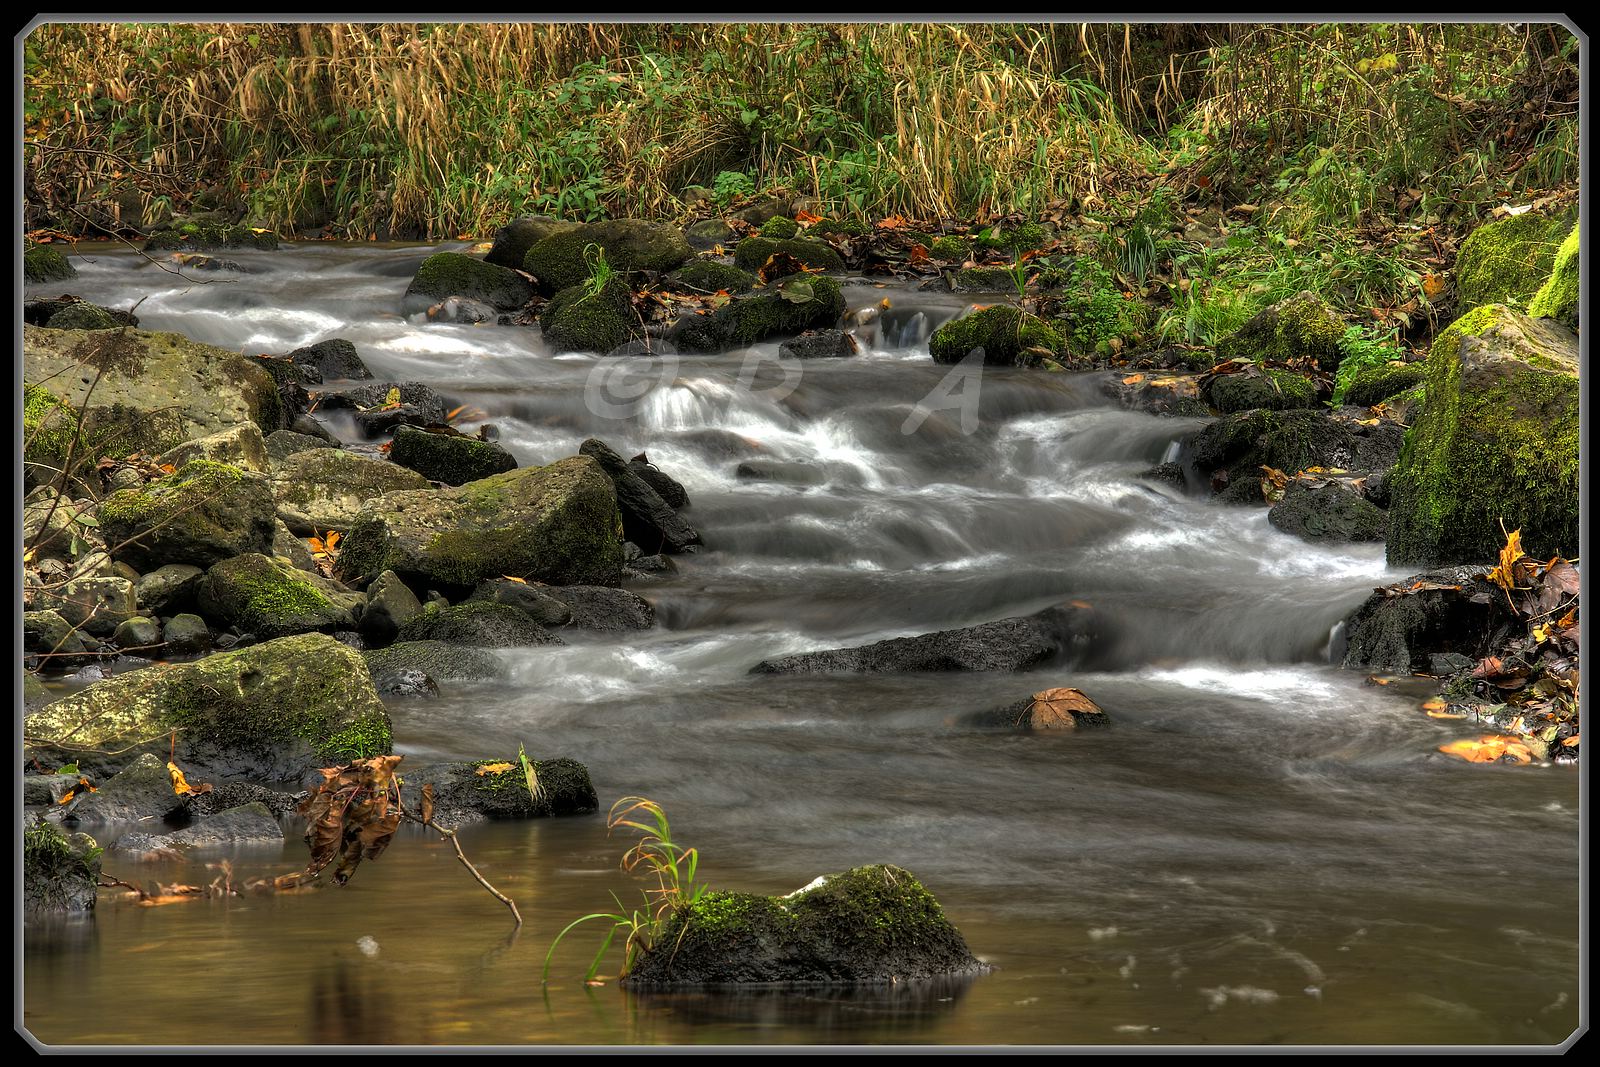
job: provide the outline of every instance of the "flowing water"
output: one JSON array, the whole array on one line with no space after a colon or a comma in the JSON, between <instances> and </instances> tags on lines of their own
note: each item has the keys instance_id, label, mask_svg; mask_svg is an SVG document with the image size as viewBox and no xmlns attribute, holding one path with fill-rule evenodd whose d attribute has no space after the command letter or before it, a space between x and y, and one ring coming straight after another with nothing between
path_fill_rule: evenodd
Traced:
<instances>
[{"instance_id":1,"label":"flowing water","mask_svg":"<svg viewBox=\"0 0 1600 1067\"><path fill-rule=\"evenodd\" d=\"M473 827L461 835L467 854L520 905L528 925L511 938L506 915L435 838L407 833L344 888L146 909L104 900L92 919L27 933L23 1025L51 1043L808 1044L1552 1044L1571 1034L1579 1019L1579 776L1570 768L1476 766L1434 752L1464 731L1421 715L1412 699L1327 664L1337 621L1386 580L1381 545L1313 546L1272 529L1263 510L1220 507L1137 479L1198 422L1124 411L1101 395L1097 376L997 369L955 380L927 357L927 334L965 306L955 298L863 283L846 288L853 308L890 301L857 358L778 364L772 345L729 356L598 358L551 352L536 330L407 322L398 298L429 247L306 247L232 256L257 272L195 285L125 252L91 252L62 290L108 306L139 305L142 325L253 353L346 336L380 379L421 381L483 412L524 466L570 456L588 435L648 458L683 482L707 547L668 578L632 586L656 606L658 628L645 634L567 637L570 647L509 650L513 681L390 704L398 751L425 759L567 754L588 764L604 807L630 793L658 800L716 888L782 893L858 863L896 862L922 878L993 973L967 982L873 990L637 995L580 980L602 930L582 927L561 946L548 987L538 980L550 940L569 920L638 894L615 864L628 841L607 837L602 816ZM1022 675L754 676L761 659L1021 615L1067 599L1090 602L1116 634L1076 667ZM1034 736L963 727L959 717L1059 684L1081 687L1111 715L1110 728ZM293 870L305 857L293 832L285 849L234 857L242 875ZM136 869L112 859L111 872L143 880L210 880L197 865Z\"/></svg>"}]
</instances>

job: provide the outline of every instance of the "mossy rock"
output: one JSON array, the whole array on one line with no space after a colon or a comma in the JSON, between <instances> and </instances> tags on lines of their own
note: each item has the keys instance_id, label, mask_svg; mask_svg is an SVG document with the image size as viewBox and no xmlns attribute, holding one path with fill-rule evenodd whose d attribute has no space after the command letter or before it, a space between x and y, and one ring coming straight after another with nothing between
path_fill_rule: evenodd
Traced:
<instances>
[{"instance_id":1,"label":"mossy rock","mask_svg":"<svg viewBox=\"0 0 1600 1067\"><path fill-rule=\"evenodd\" d=\"M428 477L406 465L375 459L342 449L319 447L288 454L272 468L271 483L278 516L300 537L347 529L366 502L391 492L431 489Z\"/></svg>"},{"instance_id":2,"label":"mossy rock","mask_svg":"<svg viewBox=\"0 0 1600 1067\"><path fill-rule=\"evenodd\" d=\"M96 305L80 301L68 305L51 316L45 325L49 329L92 330L108 330L121 328L125 324L109 311Z\"/></svg>"},{"instance_id":3,"label":"mossy rock","mask_svg":"<svg viewBox=\"0 0 1600 1067\"><path fill-rule=\"evenodd\" d=\"M377 680L404 670L420 671L437 680L448 681L483 682L502 680L510 676L509 667L492 653L481 647L454 645L437 640L398 642L380 650L369 650L362 653L373 678Z\"/></svg>"},{"instance_id":4,"label":"mossy rock","mask_svg":"<svg viewBox=\"0 0 1600 1067\"><path fill-rule=\"evenodd\" d=\"M827 271L842 271L846 267L838 252L825 242L808 238L778 239L758 236L747 238L739 243L735 251L734 266L757 273L774 254L781 253L792 257L807 269Z\"/></svg>"},{"instance_id":5,"label":"mossy rock","mask_svg":"<svg viewBox=\"0 0 1600 1067\"><path fill-rule=\"evenodd\" d=\"M587 768L577 760L561 757L531 761L541 793L537 802L530 793L520 761L514 755L507 758L482 760L448 766L432 774L437 786L436 821L450 828L475 819L514 819L585 814L598 810L598 799ZM509 768L484 772L484 768L505 767Z\"/></svg>"},{"instance_id":6,"label":"mossy rock","mask_svg":"<svg viewBox=\"0 0 1600 1067\"><path fill-rule=\"evenodd\" d=\"M36 920L45 916L91 912L95 905L101 868L101 848L86 834L74 834L69 838L51 824L39 818L24 829L22 839L23 913L25 920Z\"/></svg>"},{"instance_id":7,"label":"mossy rock","mask_svg":"<svg viewBox=\"0 0 1600 1067\"><path fill-rule=\"evenodd\" d=\"M670 286L676 289L705 294L713 294L724 290L730 294L746 292L754 288L758 280L753 273L739 268L709 260L698 260L669 274L666 279Z\"/></svg>"},{"instance_id":8,"label":"mossy rock","mask_svg":"<svg viewBox=\"0 0 1600 1067\"><path fill-rule=\"evenodd\" d=\"M263 638L273 638L308 632L354 628L354 615L363 598L329 581L259 553L249 553L217 563L208 570L196 593L202 615L224 626Z\"/></svg>"},{"instance_id":9,"label":"mossy rock","mask_svg":"<svg viewBox=\"0 0 1600 1067\"><path fill-rule=\"evenodd\" d=\"M1258 409L1222 416L1196 434L1184 447L1184 460L1211 479L1213 487L1231 502L1260 504L1265 502L1259 487L1263 464L1291 475L1314 466L1359 471L1383 471L1392 466L1399 454L1402 430L1396 424L1384 422L1368 427L1358 420L1306 409L1275 410Z\"/></svg>"},{"instance_id":10,"label":"mossy rock","mask_svg":"<svg viewBox=\"0 0 1600 1067\"><path fill-rule=\"evenodd\" d=\"M997 233L982 232L974 237L974 244L981 248L1017 252L1028 251L1040 248L1050 240L1050 236L1045 227L1037 223L1025 223L1018 226L1000 229Z\"/></svg>"},{"instance_id":11,"label":"mossy rock","mask_svg":"<svg viewBox=\"0 0 1600 1067\"><path fill-rule=\"evenodd\" d=\"M1063 337L1047 323L1014 307L1002 305L988 308L949 322L939 328L930 339L930 352L934 361L943 364L957 364L981 348L985 366L1036 366L1063 353L1066 346Z\"/></svg>"},{"instance_id":12,"label":"mossy rock","mask_svg":"<svg viewBox=\"0 0 1600 1067\"><path fill-rule=\"evenodd\" d=\"M560 584L612 584L621 575L621 520L612 481L596 462L586 457L571 457L543 467L523 468L447 489L390 493L364 506L341 543L336 572L339 579L359 586L390 569L414 587L469 590L484 579L506 575Z\"/></svg>"},{"instance_id":13,"label":"mossy rock","mask_svg":"<svg viewBox=\"0 0 1600 1067\"><path fill-rule=\"evenodd\" d=\"M402 299L402 313L411 314L424 310L450 296L459 296L484 303L501 311L515 310L530 302L535 294L532 284L516 270L483 261L462 253L442 252L429 257L419 268Z\"/></svg>"},{"instance_id":14,"label":"mossy rock","mask_svg":"<svg viewBox=\"0 0 1600 1067\"><path fill-rule=\"evenodd\" d=\"M209 460L259 474L269 473L271 466L265 440L260 430L254 423L245 422L233 427L183 443L169 450L160 457L162 462L180 466L197 459Z\"/></svg>"},{"instance_id":15,"label":"mossy rock","mask_svg":"<svg viewBox=\"0 0 1600 1067\"><path fill-rule=\"evenodd\" d=\"M963 293L1005 293L1016 294L1017 287L1012 269L1001 266L981 266L948 271L945 277L947 285L952 292Z\"/></svg>"},{"instance_id":16,"label":"mossy rock","mask_svg":"<svg viewBox=\"0 0 1600 1067\"><path fill-rule=\"evenodd\" d=\"M443 641L452 644L489 648L561 645L566 643L536 623L525 612L511 605L484 600L478 600L422 611L400 627L397 642Z\"/></svg>"},{"instance_id":17,"label":"mossy rock","mask_svg":"<svg viewBox=\"0 0 1600 1067\"><path fill-rule=\"evenodd\" d=\"M148 238L144 251L214 251L243 249L276 250L279 245L278 236L271 231L242 225L226 225L201 222L189 222L175 228L159 231Z\"/></svg>"},{"instance_id":18,"label":"mossy rock","mask_svg":"<svg viewBox=\"0 0 1600 1067\"><path fill-rule=\"evenodd\" d=\"M761 227L759 231L760 236L780 240L786 240L795 238L799 231L798 223L793 219L783 215L779 215L767 220Z\"/></svg>"},{"instance_id":19,"label":"mossy rock","mask_svg":"<svg viewBox=\"0 0 1600 1067\"><path fill-rule=\"evenodd\" d=\"M114 558L144 573L173 562L205 567L247 552L269 552L275 533L276 509L267 479L209 460L193 460L170 475L147 484L143 489L120 490L103 500L99 510L100 527Z\"/></svg>"},{"instance_id":20,"label":"mossy rock","mask_svg":"<svg viewBox=\"0 0 1600 1067\"><path fill-rule=\"evenodd\" d=\"M1550 274L1559 248L1576 222L1571 211L1551 216L1528 212L1478 227L1461 244L1454 269L1458 312L1463 313L1484 305L1499 303L1520 308L1526 306Z\"/></svg>"},{"instance_id":21,"label":"mossy rock","mask_svg":"<svg viewBox=\"0 0 1600 1067\"><path fill-rule=\"evenodd\" d=\"M870 232L870 227L858 219L824 219L814 223L807 232L820 236L825 235L837 235L847 237L854 237L863 236Z\"/></svg>"},{"instance_id":22,"label":"mossy rock","mask_svg":"<svg viewBox=\"0 0 1600 1067\"><path fill-rule=\"evenodd\" d=\"M860 866L783 897L713 891L675 911L623 981L633 987L770 983L888 983L983 972L986 968L971 952L936 900L909 871L890 865Z\"/></svg>"},{"instance_id":23,"label":"mossy rock","mask_svg":"<svg viewBox=\"0 0 1600 1067\"><path fill-rule=\"evenodd\" d=\"M1462 316L1435 339L1428 359L1425 409L1405 436L1405 445L1391 481L1391 526L1386 555L1391 566L1494 561L1508 531L1521 529L1523 549L1538 559L1579 553L1579 390L1577 337L1550 320L1530 318L1504 305L1488 305Z\"/></svg>"},{"instance_id":24,"label":"mossy rock","mask_svg":"<svg viewBox=\"0 0 1600 1067\"><path fill-rule=\"evenodd\" d=\"M641 271L665 273L687 262L694 255L683 232L674 226L637 220L609 220L583 225L542 239L530 248L524 258L522 269L534 275L542 292L552 295L586 280L594 270L586 250L590 244L604 251L606 264L614 271L623 274Z\"/></svg>"},{"instance_id":25,"label":"mossy rock","mask_svg":"<svg viewBox=\"0 0 1600 1067\"><path fill-rule=\"evenodd\" d=\"M1422 363L1393 366L1383 366L1370 369L1359 373L1346 391L1344 399L1346 406L1371 407L1414 387L1426 379L1426 368Z\"/></svg>"},{"instance_id":26,"label":"mossy rock","mask_svg":"<svg viewBox=\"0 0 1600 1067\"><path fill-rule=\"evenodd\" d=\"M73 450L77 413L47 389L30 384L24 384L22 409L23 465L25 484L28 488L59 482Z\"/></svg>"},{"instance_id":27,"label":"mossy rock","mask_svg":"<svg viewBox=\"0 0 1600 1067\"><path fill-rule=\"evenodd\" d=\"M528 250L544 238L578 228L581 224L540 216L525 216L516 219L499 229L496 233L490 250L485 257L485 262L514 269L521 269Z\"/></svg>"},{"instance_id":28,"label":"mossy rock","mask_svg":"<svg viewBox=\"0 0 1600 1067\"><path fill-rule=\"evenodd\" d=\"M407 426L398 426L395 430L389 457L392 463L415 471L428 479L456 486L516 469L516 458L498 444L459 434L434 432Z\"/></svg>"},{"instance_id":29,"label":"mossy rock","mask_svg":"<svg viewBox=\"0 0 1600 1067\"><path fill-rule=\"evenodd\" d=\"M1281 410L1318 407L1316 386L1303 376L1275 369L1264 369L1258 374L1240 373L1220 375L1210 380L1205 389L1205 397L1212 407L1223 413L1260 409Z\"/></svg>"},{"instance_id":30,"label":"mossy rock","mask_svg":"<svg viewBox=\"0 0 1600 1067\"><path fill-rule=\"evenodd\" d=\"M1342 355L1341 343L1346 327L1345 322L1327 303L1310 291L1301 292L1266 308L1216 345L1216 353L1219 360L1245 359L1268 363L1284 364L1297 359L1314 359L1321 369L1330 373L1336 370Z\"/></svg>"},{"instance_id":31,"label":"mossy rock","mask_svg":"<svg viewBox=\"0 0 1600 1067\"><path fill-rule=\"evenodd\" d=\"M763 291L736 299L708 316L698 316L685 320L672 335L673 342L687 351L708 352L721 351L757 343L773 337L797 335L807 330L835 326L845 312L845 301L836 279L818 275L807 275L802 278L792 278Z\"/></svg>"},{"instance_id":32,"label":"mossy rock","mask_svg":"<svg viewBox=\"0 0 1600 1067\"><path fill-rule=\"evenodd\" d=\"M605 355L642 334L642 322L632 306L630 287L619 277L613 275L598 292L592 291L588 283L577 284L562 290L541 309L539 320L543 334L556 350L566 352L589 352Z\"/></svg>"},{"instance_id":33,"label":"mossy rock","mask_svg":"<svg viewBox=\"0 0 1600 1067\"><path fill-rule=\"evenodd\" d=\"M1579 326L1579 303L1581 287L1581 260L1579 225L1575 224L1557 252L1549 276L1529 302L1528 315L1537 318L1553 318L1576 330Z\"/></svg>"},{"instance_id":34,"label":"mossy rock","mask_svg":"<svg viewBox=\"0 0 1600 1067\"><path fill-rule=\"evenodd\" d=\"M928 248L930 255L937 259L952 261L964 261L971 257L973 249L971 242L955 235L946 235L934 239Z\"/></svg>"},{"instance_id":35,"label":"mossy rock","mask_svg":"<svg viewBox=\"0 0 1600 1067\"><path fill-rule=\"evenodd\" d=\"M64 254L57 248L47 245L34 245L30 243L24 249L24 276L26 284L43 284L70 279L77 276L77 272Z\"/></svg>"},{"instance_id":36,"label":"mossy rock","mask_svg":"<svg viewBox=\"0 0 1600 1067\"><path fill-rule=\"evenodd\" d=\"M127 765L147 751L166 759L176 730L176 761L193 775L237 776L276 781L295 781L314 768L391 752L392 727L360 654L328 635L304 633L181 664L161 664L117 675L51 704L23 720L28 755L49 766L75 759L86 773L95 774ZM83 749L120 755L89 755Z\"/></svg>"},{"instance_id":37,"label":"mossy rock","mask_svg":"<svg viewBox=\"0 0 1600 1067\"><path fill-rule=\"evenodd\" d=\"M156 456L181 443L252 421L266 434L284 427L284 411L276 382L266 370L236 352L197 342L180 335L136 330L57 330L25 325L23 329L23 378L75 409L84 408L84 429L94 457L142 452Z\"/></svg>"}]
</instances>

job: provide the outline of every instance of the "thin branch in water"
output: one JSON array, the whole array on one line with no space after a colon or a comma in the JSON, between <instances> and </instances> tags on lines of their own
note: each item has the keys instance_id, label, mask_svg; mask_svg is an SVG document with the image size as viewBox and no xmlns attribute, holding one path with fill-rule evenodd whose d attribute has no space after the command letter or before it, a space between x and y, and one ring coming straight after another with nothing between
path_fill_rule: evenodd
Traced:
<instances>
[{"instance_id":1,"label":"thin branch in water","mask_svg":"<svg viewBox=\"0 0 1600 1067\"><path fill-rule=\"evenodd\" d=\"M430 818L427 822L408 812L403 812L403 818L434 830L451 843L459 860L482 886L494 897L508 907L518 929L524 924L516 903L492 885L466 856L457 840L456 831L444 829L435 824Z\"/></svg>"}]
</instances>

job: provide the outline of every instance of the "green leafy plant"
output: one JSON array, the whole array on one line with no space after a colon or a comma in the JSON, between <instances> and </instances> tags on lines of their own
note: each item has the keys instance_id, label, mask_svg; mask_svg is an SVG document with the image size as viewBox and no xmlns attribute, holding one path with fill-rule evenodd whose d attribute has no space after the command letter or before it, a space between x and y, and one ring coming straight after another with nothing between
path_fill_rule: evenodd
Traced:
<instances>
[{"instance_id":1,"label":"green leafy plant","mask_svg":"<svg viewBox=\"0 0 1600 1067\"><path fill-rule=\"evenodd\" d=\"M585 245L583 255L589 270L589 275L583 283L587 296L598 296L617 273L607 261L604 248L592 242Z\"/></svg>"},{"instance_id":2,"label":"green leafy plant","mask_svg":"<svg viewBox=\"0 0 1600 1067\"><path fill-rule=\"evenodd\" d=\"M1336 407L1342 405L1346 392L1361 373L1404 358L1404 352L1393 344L1395 332L1379 337L1369 328L1354 325L1347 328L1340 341L1341 357L1329 406Z\"/></svg>"},{"instance_id":3,"label":"green leafy plant","mask_svg":"<svg viewBox=\"0 0 1600 1067\"><path fill-rule=\"evenodd\" d=\"M585 981L593 981L618 932L625 932L624 961L619 977L627 975L641 954L649 949L673 911L697 902L707 890L707 885L694 881L699 858L696 850L673 841L668 820L660 806L647 798L631 796L622 798L613 805L607 819L608 832L621 827L638 831L643 835L622 857L621 868L628 873L642 873L654 880L654 884L641 890L644 900L643 907L628 908L613 892L618 911L587 914L567 925L554 939L546 956L543 978L547 982L555 951L568 932L589 921L606 920L612 923L585 975ZM635 816L648 817L649 822L640 822Z\"/></svg>"}]
</instances>

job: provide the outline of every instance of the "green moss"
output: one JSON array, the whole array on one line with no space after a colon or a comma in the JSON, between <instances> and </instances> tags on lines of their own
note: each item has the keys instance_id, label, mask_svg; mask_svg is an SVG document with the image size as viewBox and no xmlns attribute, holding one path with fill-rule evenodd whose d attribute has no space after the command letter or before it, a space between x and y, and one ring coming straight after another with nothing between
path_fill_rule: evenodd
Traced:
<instances>
[{"instance_id":1,"label":"green moss","mask_svg":"<svg viewBox=\"0 0 1600 1067\"><path fill-rule=\"evenodd\" d=\"M952 321L939 328L930 340L930 352L935 362L947 364L959 363L981 347L984 353L983 362L987 365L1035 366L1043 360L1065 352L1066 344L1060 333L1042 320L1010 306L995 306Z\"/></svg>"},{"instance_id":2,"label":"green moss","mask_svg":"<svg viewBox=\"0 0 1600 1067\"><path fill-rule=\"evenodd\" d=\"M794 219L783 216L775 216L762 225L759 232L760 236L782 240L792 239L797 235L799 227Z\"/></svg>"},{"instance_id":3,"label":"green moss","mask_svg":"<svg viewBox=\"0 0 1600 1067\"><path fill-rule=\"evenodd\" d=\"M309 582L292 576L292 571L268 567L258 567L248 571L231 573L230 580L243 599L239 611L232 621L236 625L260 636L282 635L302 630L297 621L310 617L325 617L340 611L327 596Z\"/></svg>"},{"instance_id":4,"label":"green moss","mask_svg":"<svg viewBox=\"0 0 1600 1067\"><path fill-rule=\"evenodd\" d=\"M632 306L630 288L620 277L612 276L596 294L584 283L560 291L540 313L540 322L543 333L558 350L594 352L602 355L611 352L642 332L642 325Z\"/></svg>"},{"instance_id":5,"label":"green moss","mask_svg":"<svg viewBox=\"0 0 1600 1067\"><path fill-rule=\"evenodd\" d=\"M929 252L936 259L955 261L964 261L972 255L972 247L969 241L956 236L951 235L937 238L929 246Z\"/></svg>"},{"instance_id":6,"label":"green moss","mask_svg":"<svg viewBox=\"0 0 1600 1067\"><path fill-rule=\"evenodd\" d=\"M119 525L140 526L169 521L182 514L187 516L186 521L196 521L190 502L197 498L209 497L224 491L242 479L244 474L238 468L212 460L200 459L190 461L177 471L140 489L118 490L100 504L100 519Z\"/></svg>"},{"instance_id":7,"label":"green moss","mask_svg":"<svg viewBox=\"0 0 1600 1067\"><path fill-rule=\"evenodd\" d=\"M832 271L842 271L845 265L841 257L832 247L821 241L805 238L786 240L777 240L764 237L750 237L740 242L735 251L735 265L748 271L759 271L775 253L782 253L792 257L808 268Z\"/></svg>"},{"instance_id":8,"label":"green moss","mask_svg":"<svg viewBox=\"0 0 1600 1067\"><path fill-rule=\"evenodd\" d=\"M1549 273L1559 246L1574 220L1567 214L1551 217L1527 213L1481 226L1472 232L1461 245L1454 270L1459 308L1463 311L1494 303L1524 307Z\"/></svg>"},{"instance_id":9,"label":"green moss","mask_svg":"<svg viewBox=\"0 0 1600 1067\"><path fill-rule=\"evenodd\" d=\"M709 260L698 260L668 275L668 281L680 288L701 293L712 294L722 291L733 293L745 292L755 287L758 279L750 272L739 268Z\"/></svg>"},{"instance_id":10,"label":"green moss","mask_svg":"<svg viewBox=\"0 0 1600 1067\"><path fill-rule=\"evenodd\" d=\"M951 290L957 292L1017 293L1015 276L1010 268L999 266L980 266L949 271L948 277Z\"/></svg>"},{"instance_id":11,"label":"green moss","mask_svg":"<svg viewBox=\"0 0 1600 1067\"><path fill-rule=\"evenodd\" d=\"M1046 317L1057 322L1067 341L1068 350L1075 355L1109 355L1113 340L1128 341L1136 337L1147 321L1148 307L1125 296L1107 268L1096 260L1084 257L1076 260L1060 270L1059 279L1060 288L1040 295L1040 312Z\"/></svg>"},{"instance_id":12,"label":"green moss","mask_svg":"<svg viewBox=\"0 0 1600 1067\"><path fill-rule=\"evenodd\" d=\"M77 276L77 272L61 251L53 246L43 245L34 245L30 243L25 247L24 258L24 273L26 284L40 284L69 279Z\"/></svg>"},{"instance_id":13,"label":"green moss","mask_svg":"<svg viewBox=\"0 0 1600 1067\"><path fill-rule=\"evenodd\" d=\"M787 287L802 284L811 287L812 297L796 303L783 297L784 287L735 300L710 316L687 320L674 336L675 343L689 351L715 351L756 343L774 336L798 334L808 329L832 327L845 312L845 303L838 281L822 275L809 275L782 284Z\"/></svg>"},{"instance_id":14,"label":"green moss","mask_svg":"<svg viewBox=\"0 0 1600 1067\"><path fill-rule=\"evenodd\" d=\"M102 851L88 835L76 834L70 840L55 827L41 818L27 824L23 834L23 852L24 910L31 914L93 910L95 901L95 888L100 876Z\"/></svg>"},{"instance_id":15,"label":"green moss","mask_svg":"<svg viewBox=\"0 0 1600 1067\"><path fill-rule=\"evenodd\" d=\"M980 248L1018 252L1038 249L1049 241L1049 233L1042 225L1035 223L1026 223L1013 227L1000 229L996 232L989 230L982 231L974 239L974 244Z\"/></svg>"},{"instance_id":16,"label":"green moss","mask_svg":"<svg viewBox=\"0 0 1600 1067\"><path fill-rule=\"evenodd\" d=\"M1522 369L1511 369L1463 389L1460 351L1463 340L1492 330L1517 313L1501 305L1486 305L1464 315L1435 339L1427 365L1426 412L1409 428L1393 478L1388 562L1397 565L1490 561L1505 538L1500 528L1522 530L1522 542L1529 553L1541 558L1578 552L1579 415L1576 376L1556 362L1534 358Z\"/></svg>"},{"instance_id":17,"label":"green moss","mask_svg":"<svg viewBox=\"0 0 1600 1067\"><path fill-rule=\"evenodd\" d=\"M1256 374L1240 374L1221 375L1211 380L1206 389L1207 400L1220 412L1227 413L1256 409L1283 410L1316 407L1316 388L1307 378L1289 372L1267 368Z\"/></svg>"},{"instance_id":18,"label":"green moss","mask_svg":"<svg viewBox=\"0 0 1600 1067\"><path fill-rule=\"evenodd\" d=\"M1581 278L1580 233L1579 226L1575 224L1555 255L1551 272L1542 286L1528 303L1528 315L1535 317L1554 318L1575 329L1578 327L1578 310Z\"/></svg>"},{"instance_id":19,"label":"green moss","mask_svg":"<svg viewBox=\"0 0 1600 1067\"><path fill-rule=\"evenodd\" d=\"M1343 321L1325 302L1309 291L1303 291L1262 311L1238 330L1218 343L1216 349L1219 360L1243 359L1282 364L1299 359L1314 359L1323 370L1332 371L1336 369L1343 355L1342 343L1346 327Z\"/></svg>"},{"instance_id":20,"label":"green moss","mask_svg":"<svg viewBox=\"0 0 1600 1067\"><path fill-rule=\"evenodd\" d=\"M453 295L483 302L499 310L514 310L528 303L534 296L533 285L515 270L489 263L461 253L444 252L428 257L419 268L406 292L403 307L417 309L433 302Z\"/></svg>"},{"instance_id":21,"label":"green moss","mask_svg":"<svg viewBox=\"0 0 1600 1067\"><path fill-rule=\"evenodd\" d=\"M542 292L554 293L584 281L592 271L585 251L592 243L604 251L607 264L615 271L625 274L637 271L667 272L688 261L694 255L682 231L672 226L632 220L609 220L585 225L547 237L530 247L523 260L523 269L538 278Z\"/></svg>"},{"instance_id":22,"label":"green moss","mask_svg":"<svg viewBox=\"0 0 1600 1067\"><path fill-rule=\"evenodd\" d=\"M326 758L347 762L391 753L393 749L393 735L390 721L386 717L368 716L357 720L336 731L324 739L319 746L319 753Z\"/></svg>"},{"instance_id":23,"label":"green moss","mask_svg":"<svg viewBox=\"0 0 1600 1067\"><path fill-rule=\"evenodd\" d=\"M75 433L77 413L48 390L32 384L25 384L23 390L23 432L25 472L30 484L50 482L64 468Z\"/></svg>"},{"instance_id":24,"label":"green moss","mask_svg":"<svg viewBox=\"0 0 1600 1067\"><path fill-rule=\"evenodd\" d=\"M861 236L870 232L869 227L864 223L856 219L838 220L824 219L811 226L808 232L819 236L828 235L837 235L849 237Z\"/></svg>"},{"instance_id":25,"label":"green moss","mask_svg":"<svg viewBox=\"0 0 1600 1067\"><path fill-rule=\"evenodd\" d=\"M1355 377L1342 399L1347 404L1359 407L1370 407L1419 385L1426 378L1426 369L1423 364L1410 364L1381 366L1364 371Z\"/></svg>"},{"instance_id":26,"label":"green moss","mask_svg":"<svg viewBox=\"0 0 1600 1067\"><path fill-rule=\"evenodd\" d=\"M45 326L50 329L98 330L116 329L124 325L107 310L86 302L81 301L69 305L51 316Z\"/></svg>"},{"instance_id":27,"label":"green moss","mask_svg":"<svg viewBox=\"0 0 1600 1067\"><path fill-rule=\"evenodd\" d=\"M932 235L926 232L913 230L904 230L900 232L901 238L909 245L920 245L926 249L933 241Z\"/></svg>"},{"instance_id":28,"label":"green moss","mask_svg":"<svg viewBox=\"0 0 1600 1067\"><path fill-rule=\"evenodd\" d=\"M215 251L228 249L249 248L264 250L276 250L279 244L277 235L271 231L258 232L247 226L188 222L177 228L157 232L147 239L145 251L197 250L202 251Z\"/></svg>"}]
</instances>

